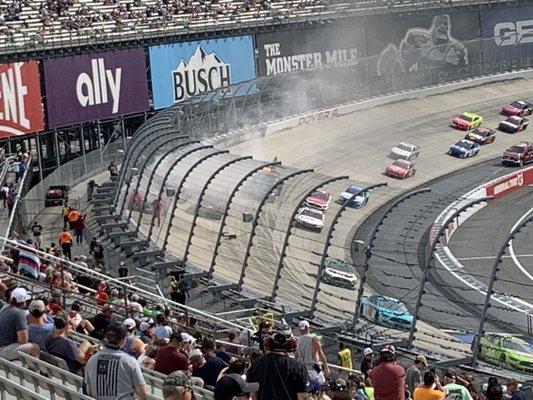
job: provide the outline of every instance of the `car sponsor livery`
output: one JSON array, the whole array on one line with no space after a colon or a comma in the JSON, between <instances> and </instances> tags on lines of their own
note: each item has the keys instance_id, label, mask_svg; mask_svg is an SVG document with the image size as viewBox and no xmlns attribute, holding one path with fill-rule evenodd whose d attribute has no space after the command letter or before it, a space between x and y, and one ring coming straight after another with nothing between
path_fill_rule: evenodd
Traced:
<instances>
[{"instance_id":1,"label":"car sponsor livery","mask_svg":"<svg viewBox=\"0 0 533 400\"><path fill-rule=\"evenodd\" d=\"M533 143L523 141L511 147L504 152L501 158L502 165L517 165L522 166L528 163L533 162Z\"/></svg>"},{"instance_id":2,"label":"car sponsor livery","mask_svg":"<svg viewBox=\"0 0 533 400\"><path fill-rule=\"evenodd\" d=\"M306 198L305 203L306 206L320 210L325 211L329 208L329 204L331 199L331 194L323 189L317 189L310 195Z\"/></svg>"},{"instance_id":3,"label":"car sponsor livery","mask_svg":"<svg viewBox=\"0 0 533 400\"><path fill-rule=\"evenodd\" d=\"M342 204L349 202L348 206L358 208L362 207L368 203L369 197L369 191L363 191L363 188L359 187L360 186L351 185L343 192L339 196L339 203Z\"/></svg>"},{"instance_id":4,"label":"car sponsor livery","mask_svg":"<svg viewBox=\"0 0 533 400\"><path fill-rule=\"evenodd\" d=\"M487 334L483 335L480 341L480 355L482 359L503 368L529 373L533 373L533 346L521 338L515 336L496 334Z\"/></svg>"},{"instance_id":5,"label":"car sponsor livery","mask_svg":"<svg viewBox=\"0 0 533 400\"><path fill-rule=\"evenodd\" d=\"M352 290L356 289L357 279L354 273L354 268L348 263L342 260L330 257L325 258L325 267L322 279L322 282L334 286Z\"/></svg>"},{"instance_id":6,"label":"car sponsor livery","mask_svg":"<svg viewBox=\"0 0 533 400\"><path fill-rule=\"evenodd\" d=\"M303 207L299 209L297 214L295 218L296 226L305 228L313 230L321 231L324 225L324 215L321 211L311 208L307 207Z\"/></svg>"},{"instance_id":7,"label":"car sponsor livery","mask_svg":"<svg viewBox=\"0 0 533 400\"><path fill-rule=\"evenodd\" d=\"M420 146L405 142L403 142L392 148L389 154L389 158L396 159L412 160L416 159L419 155L420 151Z\"/></svg>"},{"instance_id":8,"label":"car sponsor livery","mask_svg":"<svg viewBox=\"0 0 533 400\"><path fill-rule=\"evenodd\" d=\"M468 112L466 112L456 117L452 121L452 125L458 129L465 130L469 130L480 126L484 118L476 114Z\"/></svg>"},{"instance_id":9,"label":"car sponsor livery","mask_svg":"<svg viewBox=\"0 0 533 400\"><path fill-rule=\"evenodd\" d=\"M463 139L458 142L450 147L447 154L461 158L465 158L474 156L478 154L480 147L480 145L467 139Z\"/></svg>"},{"instance_id":10,"label":"car sponsor livery","mask_svg":"<svg viewBox=\"0 0 533 400\"><path fill-rule=\"evenodd\" d=\"M395 161L386 168L385 173L388 176L399 179L403 179L408 178L412 176L416 173L416 166L414 162L401 159Z\"/></svg>"},{"instance_id":11,"label":"car sponsor livery","mask_svg":"<svg viewBox=\"0 0 533 400\"><path fill-rule=\"evenodd\" d=\"M413 321L413 317L402 302L397 299L379 295L372 295L371 297L363 296L361 302L360 315L369 320L378 324L400 329L409 330Z\"/></svg>"},{"instance_id":12,"label":"car sponsor livery","mask_svg":"<svg viewBox=\"0 0 533 400\"><path fill-rule=\"evenodd\" d=\"M59 58L44 61L45 83L47 97L48 123L50 128L54 128L145 111L149 109L148 85L147 81L145 56L143 49L132 49Z\"/></svg>"},{"instance_id":13,"label":"car sponsor livery","mask_svg":"<svg viewBox=\"0 0 533 400\"><path fill-rule=\"evenodd\" d=\"M480 127L466 134L465 139L477 143L481 145L491 143L493 143L495 139L496 131L488 128Z\"/></svg>"},{"instance_id":14,"label":"car sponsor livery","mask_svg":"<svg viewBox=\"0 0 533 400\"><path fill-rule=\"evenodd\" d=\"M522 100L518 100L506 105L501 108L501 113L507 116L523 116L530 115L533 111L533 104Z\"/></svg>"},{"instance_id":15,"label":"car sponsor livery","mask_svg":"<svg viewBox=\"0 0 533 400\"><path fill-rule=\"evenodd\" d=\"M510 133L516 133L523 130L527 129L529 122L527 119L515 115L507 118L499 123L498 129L505 132Z\"/></svg>"},{"instance_id":16,"label":"car sponsor livery","mask_svg":"<svg viewBox=\"0 0 533 400\"><path fill-rule=\"evenodd\" d=\"M255 72L253 42L251 36L239 36L233 37L151 46L149 50L150 60L150 69L154 101L154 108L159 109L183 101L193 96L229 87L230 85L255 78ZM253 87L248 86L244 88L235 88L233 95L249 94L254 92Z\"/></svg>"},{"instance_id":17,"label":"car sponsor livery","mask_svg":"<svg viewBox=\"0 0 533 400\"><path fill-rule=\"evenodd\" d=\"M41 98L40 81L38 66L37 61L29 61L0 65L0 138L5 138L13 136L18 136L43 130L44 126Z\"/></svg>"}]
</instances>

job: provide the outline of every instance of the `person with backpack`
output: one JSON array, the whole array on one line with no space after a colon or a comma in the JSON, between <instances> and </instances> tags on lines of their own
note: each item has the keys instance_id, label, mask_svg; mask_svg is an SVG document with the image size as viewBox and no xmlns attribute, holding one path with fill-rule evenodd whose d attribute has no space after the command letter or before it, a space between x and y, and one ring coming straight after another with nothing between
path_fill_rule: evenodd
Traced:
<instances>
[{"instance_id":1,"label":"person with backpack","mask_svg":"<svg viewBox=\"0 0 533 400\"><path fill-rule=\"evenodd\" d=\"M496 377L489 377L488 382L487 388L484 392L484 394L487 400L502 400L503 398L503 391L502 387L498 382Z\"/></svg>"}]
</instances>

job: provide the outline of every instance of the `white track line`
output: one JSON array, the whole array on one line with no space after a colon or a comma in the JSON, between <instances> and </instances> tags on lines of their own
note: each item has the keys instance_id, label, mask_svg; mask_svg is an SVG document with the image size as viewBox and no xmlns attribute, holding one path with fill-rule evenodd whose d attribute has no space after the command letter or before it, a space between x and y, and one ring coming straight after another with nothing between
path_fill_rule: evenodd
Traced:
<instances>
[{"instance_id":1,"label":"white track line","mask_svg":"<svg viewBox=\"0 0 533 400\"><path fill-rule=\"evenodd\" d=\"M455 258L459 261L480 260L486 260L495 259L496 256L475 256L471 257ZM514 255L515 258L522 257L533 257L533 253L529 253L531 254L522 254ZM505 255L501 257L504 258L511 258L514 256L512 255Z\"/></svg>"},{"instance_id":2,"label":"white track line","mask_svg":"<svg viewBox=\"0 0 533 400\"><path fill-rule=\"evenodd\" d=\"M533 277L522 265L519 261L514 251L512 239L509 243L509 249L510 255L514 262L517 266L529 279L533 281ZM510 232L514 230L525 218L527 218L530 213L533 212L533 208L532 208L526 212L515 224L511 229Z\"/></svg>"}]
</instances>

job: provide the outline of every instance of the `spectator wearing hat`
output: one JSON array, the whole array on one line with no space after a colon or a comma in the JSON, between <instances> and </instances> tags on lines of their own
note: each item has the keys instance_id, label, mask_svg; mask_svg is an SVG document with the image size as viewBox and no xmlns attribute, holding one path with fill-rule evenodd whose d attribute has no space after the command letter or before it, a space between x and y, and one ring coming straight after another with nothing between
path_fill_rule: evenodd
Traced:
<instances>
[{"instance_id":1,"label":"spectator wearing hat","mask_svg":"<svg viewBox=\"0 0 533 400\"><path fill-rule=\"evenodd\" d=\"M320 341L316 335L310 333L310 325L308 321L304 320L299 323L298 327L300 332L300 336L298 339L296 354L297 358L305 365L309 376L311 380L315 380L322 384L325 383L326 378L329 376L329 370L326 357L323 351Z\"/></svg>"},{"instance_id":2,"label":"spectator wearing hat","mask_svg":"<svg viewBox=\"0 0 533 400\"><path fill-rule=\"evenodd\" d=\"M106 343L104 349L93 355L86 365L85 372L85 378L87 393L90 396L98 400L105 399L133 399L135 394L143 400L147 394L147 386L142 373L140 365L138 361L121 350L127 336L127 330L124 324L116 322L111 322L108 327L105 334Z\"/></svg>"},{"instance_id":3,"label":"spectator wearing hat","mask_svg":"<svg viewBox=\"0 0 533 400\"><path fill-rule=\"evenodd\" d=\"M119 277L120 278L124 278L128 276L128 269L126 266L124 261L121 261L119 265L118 271Z\"/></svg>"},{"instance_id":4,"label":"spectator wearing hat","mask_svg":"<svg viewBox=\"0 0 533 400\"><path fill-rule=\"evenodd\" d=\"M259 383L256 382L248 383L243 379L241 374L237 373L225 373L216 383L214 391L214 396L215 400L234 400L232 399L242 400L249 399L251 393L256 393L259 389Z\"/></svg>"},{"instance_id":5,"label":"spectator wearing hat","mask_svg":"<svg viewBox=\"0 0 533 400\"><path fill-rule=\"evenodd\" d=\"M4 358L11 361L19 358L18 352L21 351L27 354L37 357L39 353L39 345L29 342L29 337L28 326L25 314L23 310L27 301L31 298L25 288L15 288L10 295L10 303L0 310L0 358Z\"/></svg>"},{"instance_id":6,"label":"spectator wearing hat","mask_svg":"<svg viewBox=\"0 0 533 400\"><path fill-rule=\"evenodd\" d=\"M189 368L189 364L187 356L183 351L183 347L187 345L183 341L181 332L176 332L171 334L169 343L158 351L155 360L154 370L167 375L175 371L187 371Z\"/></svg>"},{"instance_id":7,"label":"spectator wearing hat","mask_svg":"<svg viewBox=\"0 0 533 400\"><path fill-rule=\"evenodd\" d=\"M421 371L428 366L426 357L422 355L419 355L415 357L413 365L409 367L406 371L406 379L407 387L410 393L413 393L415 388L422 384L422 376Z\"/></svg>"},{"instance_id":8,"label":"spectator wearing hat","mask_svg":"<svg viewBox=\"0 0 533 400\"><path fill-rule=\"evenodd\" d=\"M381 351L379 357L379 364L371 369L369 373L370 378L374 387L375 400L405 400L405 372L404 368L397 364L395 360L395 349L393 345L386 345Z\"/></svg>"},{"instance_id":9,"label":"spectator wearing hat","mask_svg":"<svg viewBox=\"0 0 533 400\"><path fill-rule=\"evenodd\" d=\"M446 400L473 400L468 389L464 386L456 383L458 378L456 373L452 370L447 370L444 375L444 384L443 388L446 395Z\"/></svg>"},{"instance_id":10,"label":"spectator wearing hat","mask_svg":"<svg viewBox=\"0 0 533 400\"><path fill-rule=\"evenodd\" d=\"M124 319L124 324L128 330L128 334L125 340L123 347L123 351L137 359L142 353L144 353L146 345L142 340L135 335L137 328L135 320L131 318Z\"/></svg>"},{"instance_id":11,"label":"spectator wearing hat","mask_svg":"<svg viewBox=\"0 0 533 400\"><path fill-rule=\"evenodd\" d=\"M413 400L444 400L445 394L442 387L439 382L438 378L433 371L427 371L424 375L423 380L423 384L415 389L413 393Z\"/></svg>"},{"instance_id":12,"label":"spectator wearing hat","mask_svg":"<svg viewBox=\"0 0 533 400\"><path fill-rule=\"evenodd\" d=\"M108 301L109 297L106 290L107 290L107 285L105 281L101 281L98 285L96 292L94 295L94 297L96 300L98 306L103 306Z\"/></svg>"},{"instance_id":13,"label":"spectator wearing hat","mask_svg":"<svg viewBox=\"0 0 533 400\"><path fill-rule=\"evenodd\" d=\"M366 380L368 377L368 372L372 369L373 365L373 359L374 353L372 348L368 347L363 350L363 358L360 365L360 369Z\"/></svg>"},{"instance_id":14,"label":"spectator wearing hat","mask_svg":"<svg viewBox=\"0 0 533 400\"><path fill-rule=\"evenodd\" d=\"M54 318L54 331L45 339L45 347L47 352L66 361L70 372L77 373L86 361L86 353L90 347L90 343L84 340L78 347L75 342L67 337L68 329L68 315L61 315Z\"/></svg>"},{"instance_id":15,"label":"spectator wearing hat","mask_svg":"<svg viewBox=\"0 0 533 400\"><path fill-rule=\"evenodd\" d=\"M221 371L229 365L221 359L211 354L205 355L198 349L191 352L189 356L189 360L193 368L192 371L193 376L203 379L205 385L213 387L216 385L217 379Z\"/></svg>"},{"instance_id":16,"label":"spectator wearing hat","mask_svg":"<svg viewBox=\"0 0 533 400\"><path fill-rule=\"evenodd\" d=\"M520 390L518 381L513 378L508 380L506 384L508 393L510 394L510 400L526 400L526 396L524 392Z\"/></svg>"},{"instance_id":17,"label":"spectator wearing hat","mask_svg":"<svg viewBox=\"0 0 533 400\"><path fill-rule=\"evenodd\" d=\"M48 322L45 303L41 300L33 300L29 306L28 324L29 342L34 343L39 345L40 350L46 351L45 344L46 338L53 332L54 326L54 322Z\"/></svg>"},{"instance_id":18,"label":"spectator wearing hat","mask_svg":"<svg viewBox=\"0 0 533 400\"><path fill-rule=\"evenodd\" d=\"M196 399L193 390L193 383L191 378L186 372L182 371L175 371L167 376L164 380L162 389L163 399L166 400L192 400Z\"/></svg>"},{"instance_id":19,"label":"spectator wearing hat","mask_svg":"<svg viewBox=\"0 0 533 400\"><path fill-rule=\"evenodd\" d=\"M109 325L113 320L114 306L110 304L104 304L101 309L99 313L93 317L90 321L94 328L95 329L91 332L91 336L97 339L102 340L104 339L106 330Z\"/></svg>"},{"instance_id":20,"label":"spectator wearing hat","mask_svg":"<svg viewBox=\"0 0 533 400\"><path fill-rule=\"evenodd\" d=\"M51 297L49 303L49 308L52 315L54 315L60 312L64 311L63 307L61 303L62 292L58 290L53 290L51 294Z\"/></svg>"},{"instance_id":21,"label":"spectator wearing hat","mask_svg":"<svg viewBox=\"0 0 533 400\"><path fill-rule=\"evenodd\" d=\"M152 328L153 326L153 321L152 319L148 319L143 321L139 324L140 338L146 345L153 345L154 343L154 336Z\"/></svg>"}]
</instances>

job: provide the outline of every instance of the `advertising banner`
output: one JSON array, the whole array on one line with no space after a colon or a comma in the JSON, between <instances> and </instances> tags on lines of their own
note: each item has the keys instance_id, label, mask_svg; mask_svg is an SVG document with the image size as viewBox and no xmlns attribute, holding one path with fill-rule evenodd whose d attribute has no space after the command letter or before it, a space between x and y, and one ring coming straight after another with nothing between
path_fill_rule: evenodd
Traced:
<instances>
[{"instance_id":1,"label":"advertising banner","mask_svg":"<svg viewBox=\"0 0 533 400\"><path fill-rule=\"evenodd\" d=\"M356 62L357 58L363 57L364 39L362 24L355 23L351 24L340 24L335 26L258 34L256 38L258 53L258 72L260 76L264 76L314 68L326 65L344 64L351 62Z\"/></svg>"},{"instance_id":2,"label":"advertising banner","mask_svg":"<svg viewBox=\"0 0 533 400\"><path fill-rule=\"evenodd\" d=\"M143 49L133 49L117 51L87 54L44 61L45 85L47 97L48 117L48 124L50 128L54 128L145 111L149 109L149 99L145 55Z\"/></svg>"},{"instance_id":3,"label":"advertising banner","mask_svg":"<svg viewBox=\"0 0 533 400\"><path fill-rule=\"evenodd\" d=\"M531 56L533 55L533 6L505 9L499 8L495 10L483 11L480 13L481 21L481 33L483 38L487 39L484 43L484 52L486 61L493 61Z\"/></svg>"},{"instance_id":4,"label":"advertising banner","mask_svg":"<svg viewBox=\"0 0 533 400\"><path fill-rule=\"evenodd\" d=\"M519 171L506 175L493 181L486 185L486 196L493 196L497 199L502 197L512 192L513 191L529 185L533 184L533 167L529 167Z\"/></svg>"},{"instance_id":5,"label":"advertising banner","mask_svg":"<svg viewBox=\"0 0 533 400\"><path fill-rule=\"evenodd\" d=\"M394 74L405 74L429 68L444 69L466 66L479 62L481 58L481 45L477 42L467 42L479 38L479 17L477 13L459 13L455 14L421 15L415 17L399 18L377 18L365 26L365 37L367 56L375 57L369 62L369 72L370 76Z\"/></svg>"},{"instance_id":6,"label":"advertising banner","mask_svg":"<svg viewBox=\"0 0 533 400\"><path fill-rule=\"evenodd\" d=\"M256 78L252 35L232 37L152 46L149 49L154 108L159 109L185 100L190 97L228 86L232 84Z\"/></svg>"},{"instance_id":7,"label":"advertising banner","mask_svg":"<svg viewBox=\"0 0 533 400\"><path fill-rule=\"evenodd\" d=\"M0 65L0 139L14 136L18 136L36 132L43 130L44 124L43 107L41 97L39 68L37 61L29 61Z\"/></svg>"}]
</instances>

